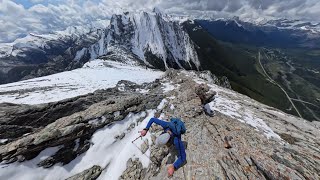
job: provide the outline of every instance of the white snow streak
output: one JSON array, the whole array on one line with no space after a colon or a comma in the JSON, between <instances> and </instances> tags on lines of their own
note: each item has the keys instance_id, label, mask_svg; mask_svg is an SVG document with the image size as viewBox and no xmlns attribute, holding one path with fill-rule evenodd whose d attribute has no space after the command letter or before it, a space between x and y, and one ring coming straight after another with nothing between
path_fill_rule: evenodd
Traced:
<instances>
[{"instance_id":1,"label":"white snow streak","mask_svg":"<svg viewBox=\"0 0 320 180\"><path fill-rule=\"evenodd\" d=\"M166 93L175 89L175 86L171 83L173 82L166 82L161 84L164 86L162 88L164 93Z\"/></svg>"},{"instance_id":2,"label":"white snow streak","mask_svg":"<svg viewBox=\"0 0 320 180\"><path fill-rule=\"evenodd\" d=\"M87 48L85 48L81 49L79 52L78 50L74 59L74 61L78 61L82 59L81 58L85 55L85 53L87 50Z\"/></svg>"},{"instance_id":3,"label":"white snow streak","mask_svg":"<svg viewBox=\"0 0 320 180\"><path fill-rule=\"evenodd\" d=\"M3 144L7 142L9 140L7 139L0 139L0 144Z\"/></svg>"},{"instance_id":4,"label":"white snow streak","mask_svg":"<svg viewBox=\"0 0 320 180\"><path fill-rule=\"evenodd\" d=\"M163 99L160 104L159 104L157 108L158 110L162 110L165 106L165 105L168 101L165 99Z\"/></svg>"}]
</instances>

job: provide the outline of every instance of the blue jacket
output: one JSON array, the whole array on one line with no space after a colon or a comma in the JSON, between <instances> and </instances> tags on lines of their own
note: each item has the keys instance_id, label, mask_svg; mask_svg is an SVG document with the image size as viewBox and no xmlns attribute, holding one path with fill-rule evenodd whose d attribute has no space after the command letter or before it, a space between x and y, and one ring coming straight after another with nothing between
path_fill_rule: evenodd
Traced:
<instances>
[{"instance_id":1,"label":"blue jacket","mask_svg":"<svg viewBox=\"0 0 320 180\"><path fill-rule=\"evenodd\" d=\"M176 136L170 135L175 139L173 140L176 150L177 148L178 154L178 158L173 164L175 169L178 169L186 160L186 154L184 146L181 140L181 134L180 136ZM148 123L146 127L146 129L149 129L153 123L155 123L159 125L166 131L169 129L169 122L160 120L156 118L151 118Z\"/></svg>"}]
</instances>

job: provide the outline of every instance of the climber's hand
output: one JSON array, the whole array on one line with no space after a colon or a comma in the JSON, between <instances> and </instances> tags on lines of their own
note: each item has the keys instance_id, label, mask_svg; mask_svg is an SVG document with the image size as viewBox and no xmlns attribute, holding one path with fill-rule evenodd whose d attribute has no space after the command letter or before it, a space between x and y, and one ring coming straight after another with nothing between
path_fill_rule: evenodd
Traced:
<instances>
[{"instance_id":1,"label":"climber's hand","mask_svg":"<svg viewBox=\"0 0 320 180\"><path fill-rule=\"evenodd\" d=\"M175 165L171 164L167 167L168 177L172 177L174 173L174 166Z\"/></svg>"},{"instance_id":2,"label":"climber's hand","mask_svg":"<svg viewBox=\"0 0 320 180\"><path fill-rule=\"evenodd\" d=\"M141 131L140 130L140 134L142 137L145 136L147 134L147 130L145 129Z\"/></svg>"}]
</instances>

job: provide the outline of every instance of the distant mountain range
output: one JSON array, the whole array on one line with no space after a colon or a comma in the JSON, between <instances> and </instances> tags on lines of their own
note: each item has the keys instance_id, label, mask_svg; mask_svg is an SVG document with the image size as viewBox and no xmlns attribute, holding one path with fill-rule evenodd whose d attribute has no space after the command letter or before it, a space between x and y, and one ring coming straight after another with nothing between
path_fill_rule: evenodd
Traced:
<instances>
[{"instance_id":1,"label":"distant mountain range","mask_svg":"<svg viewBox=\"0 0 320 180\"><path fill-rule=\"evenodd\" d=\"M262 22L248 22L242 21L236 17L229 19L224 19L194 20L197 22L204 28L209 32L216 38L220 40L229 42L250 44L260 46L267 46L289 48L314 48L312 49L320 48L320 23L314 24L309 22L305 22L297 20L291 20L285 19L273 20Z\"/></svg>"}]
</instances>

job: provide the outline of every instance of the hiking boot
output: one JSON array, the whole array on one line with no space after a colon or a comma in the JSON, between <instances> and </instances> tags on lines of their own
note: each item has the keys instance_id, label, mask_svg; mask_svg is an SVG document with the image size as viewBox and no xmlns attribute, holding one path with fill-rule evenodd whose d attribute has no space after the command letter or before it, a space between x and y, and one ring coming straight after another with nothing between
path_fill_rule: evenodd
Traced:
<instances>
[{"instance_id":1,"label":"hiking boot","mask_svg":"<svg viewBox=\"0 0 320 180\"><path fill-rule=\"evenodd\" d=\"M224 146L226 149L230 149L231 147L231 146L228 141L226 141L224 142Z\"/></svg>"},{"instance_id":2,"label":"hiking boot","mask_svg":"<svg viewBox=\"0 0 320 180\"><path fill-rule=\"evenodd\" d=\"M229 142L230 139L231 141L232 137L225 136L224 141L225 139L224 143L224 147L227 149L233 148L232 147Z\"/></svg>"}]
</instances>

